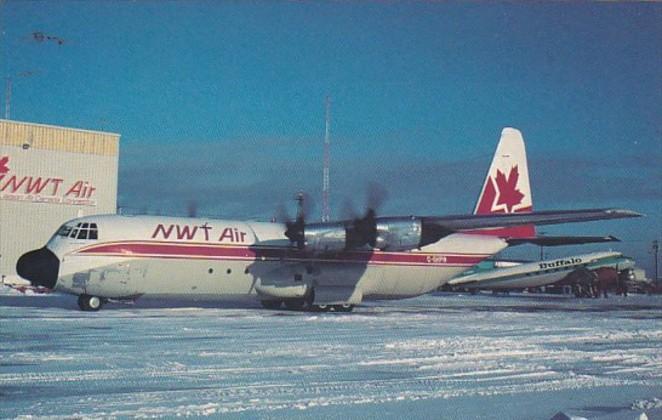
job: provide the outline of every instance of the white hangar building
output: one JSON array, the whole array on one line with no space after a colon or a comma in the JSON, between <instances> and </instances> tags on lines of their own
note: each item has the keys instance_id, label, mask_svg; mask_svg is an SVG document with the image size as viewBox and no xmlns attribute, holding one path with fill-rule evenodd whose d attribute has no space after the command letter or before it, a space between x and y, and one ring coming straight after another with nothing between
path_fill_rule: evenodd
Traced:
<instances>
[{"instance_id":1,"label":"white hangar building","mask_svg":"<svg viewBox=\"0 0 662 420\"><path fill-rule=\"evenodd\" d=\"M86 215L116 213L119 143L120 136L116 134L21 122L0 119L0 281L13 282L18 278L15 268L18 258L27 251L42 247L62 223L73 218Z\"/></svg>"}]
</instances>

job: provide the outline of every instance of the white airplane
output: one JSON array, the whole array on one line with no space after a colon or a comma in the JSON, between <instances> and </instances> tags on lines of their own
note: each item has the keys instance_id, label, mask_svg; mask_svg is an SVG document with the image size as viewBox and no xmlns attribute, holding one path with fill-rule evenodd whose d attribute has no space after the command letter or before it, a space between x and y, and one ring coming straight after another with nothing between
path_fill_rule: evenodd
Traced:
<instances>
[{"instance_id":1,"label":"white airplane","mask_svg":"<svg viewBox=\"0 0 662 420\"><path fill-rule=\"evenodd\" d=\"M536 241L533 224L553 224L641 216L629 210L607 209L531 212L532 203L524 141L518 129L504 128L474 214L438 217L377 217L373 208L362 217L338 222L306 223L301 211L296 221L284 223L146 216L99 215L74 219L64 224L43 248L26 253L17 261L17 272L32 283L78 296L81 310L98 310L107 300L133 300L139 298L178 298L261 301L265 308L285 307L292 309L348 311L363 300L408 298L433 291L455 276L507 247L510 241Z\"/></svg>"},{"instance_id":2,"label":"white airplane","mask_svg":"<svg viewBox=\"0 0 662 420\"><path fill-rule=\"evenodd\" d=\"M587 270L592 271L599 268L608 267L614 268L620 271L634 268L634 261L617 252L596 252L552 260L550 260L519 264L507 267L488 269L482 269L475 267L463 274L448 281L448 285L470 289L507 290L533 288L553 284L563 279L576 270Z\"/></svg>"}]
</instances>

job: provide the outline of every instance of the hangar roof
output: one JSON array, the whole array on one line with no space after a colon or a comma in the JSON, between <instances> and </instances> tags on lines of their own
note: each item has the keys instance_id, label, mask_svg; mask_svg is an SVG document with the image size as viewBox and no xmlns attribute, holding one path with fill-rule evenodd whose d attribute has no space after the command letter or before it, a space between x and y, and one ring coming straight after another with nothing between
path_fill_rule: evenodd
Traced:
<instances>
[{"instance_id":1,"label":"hangar roof","mask_svg":"<svg viewBox=\"0 0 662 420\"><path fill-rule=\"evenodd\" d=\"M118 156L120 134L40 124L0 119L0 145L11 146L25 146L41 149L99 155Z\"/></svg>"}]
</instances>

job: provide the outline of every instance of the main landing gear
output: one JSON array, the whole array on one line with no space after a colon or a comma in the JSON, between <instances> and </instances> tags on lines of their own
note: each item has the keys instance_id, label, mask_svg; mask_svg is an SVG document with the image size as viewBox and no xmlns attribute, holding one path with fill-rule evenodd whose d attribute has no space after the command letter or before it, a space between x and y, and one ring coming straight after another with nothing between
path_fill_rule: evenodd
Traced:
<instances>
[{"instance_id":1,"label":"main landing gear","mask_svg":"<svg viewBox=\"0 0 662 420\"><path fill-rule=\"evenodd\" d=\"M86 311L99 311L105 302L102 298L96 296L92 296L83 294L78 297L78 305L81 310Z\"/></svg>"},{"instance_id":2,"label":"main landing gear","mask_svg":"<svg viewBox=\"0 0 662 420\"><path fill-rule=\"evenodd\" d=\"M286 309L295 311L316 312L351 312L355 305L347 304L336 305L316 304L311 304L302 298L292 298L294 299L272 300L262 300L261 303L264 308L269 309L280 309L284 305Z\"/></svg>"}]
</instances>

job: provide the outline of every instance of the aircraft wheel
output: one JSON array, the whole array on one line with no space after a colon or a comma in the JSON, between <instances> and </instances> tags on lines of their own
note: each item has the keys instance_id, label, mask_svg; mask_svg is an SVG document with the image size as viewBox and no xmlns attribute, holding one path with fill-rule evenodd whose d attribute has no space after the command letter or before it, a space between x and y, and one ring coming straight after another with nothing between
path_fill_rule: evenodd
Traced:
<instances>
[{"instance_id":1,"label":"aircraft wheel","mask_svg":"<svg viewBox=\"0 0 662 420\"><path fill-rule=\"evenodd\" d=\"M334 306L333 310L337 312L344 312L348 313L352 311L354 307L354 305L348 304L343 304L341 305L334 305Z\"/></svg>"},{"instance_id":2,"label":"aircraft wheel","mask_svg":"<svg viewBox=\"0 0 662 420\"><path fill-rule=\"evenodd\" d=\"M327 312L332 309L331 308L329 305L323 304L319 304L321 305L312 305L312 309L317 312Z\"/></svg>"},{"instance_id":3,"label":"aircraft wheel","mask_svg":"<svg viewBox=\"0 0 662 420\"><path fill-rule=\"evenodd\" d=\"M288 299L284 300L285 307L290 310L303 310L306 304L306 303L305 299L301 298L299 299L295 298L293 299Z\"/></svg>"},{"instance_id":4,"label":"aircraft wheel","mask_svg":"<svg viewBox=\"0 0 662 420\"><path fill-rule=\"evenodd\" d=\"M80 295L78 298L78 304L80 309L84 311L99 311L103 305L104 301L100 298L96 296L84 295Z\"/></svg>"},{"instance_id":5,"label":"aircraft wheel","mask_svg":"<svg viewBox=\"0 0 662 420\"><path fill-rule=\"evenodd\" d=\"M269 309L280 309L282 305L283 302L280 300L262 300L261 303L264 308Z\"/></svg>"}]
</instances>

